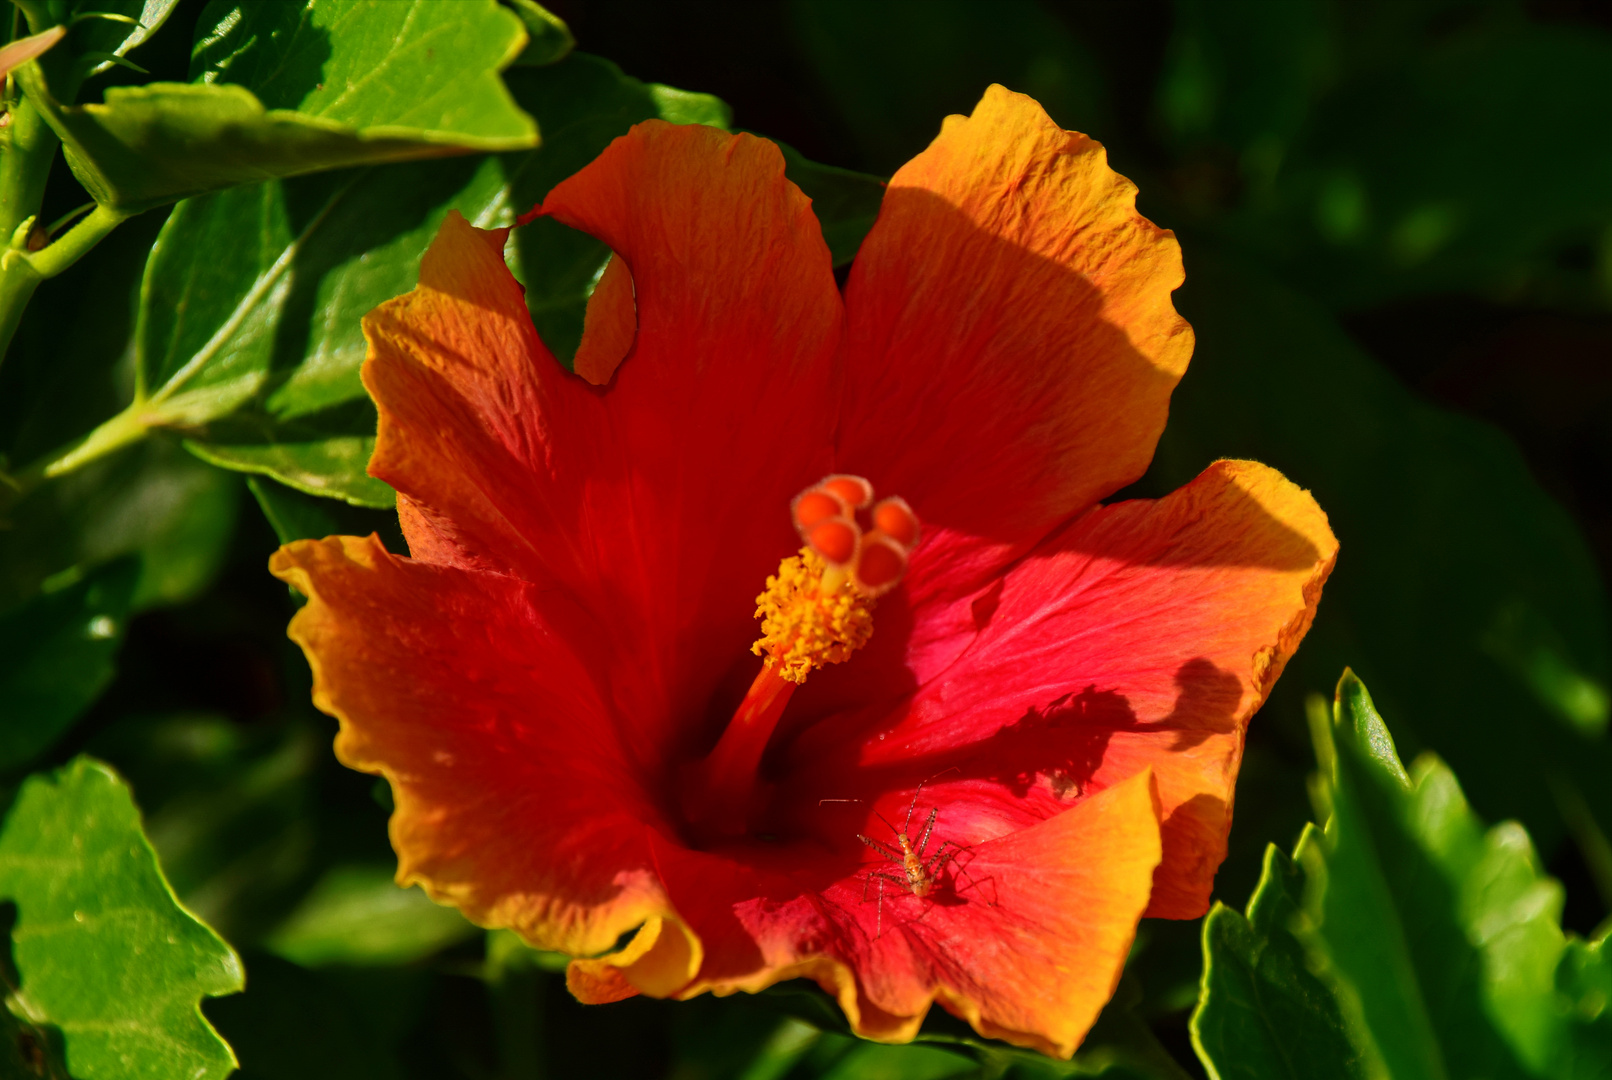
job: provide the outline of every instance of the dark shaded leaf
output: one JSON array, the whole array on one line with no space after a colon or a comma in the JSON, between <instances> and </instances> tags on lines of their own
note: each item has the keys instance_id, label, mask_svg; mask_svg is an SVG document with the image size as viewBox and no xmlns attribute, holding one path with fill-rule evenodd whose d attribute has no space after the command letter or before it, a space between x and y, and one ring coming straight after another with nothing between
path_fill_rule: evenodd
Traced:
<instances>
[{"instance_id":1,"label":"dark shaded leaf","mask_svg":"<svg viewBox=\"0 0 1612 1080\"><path fill-rule=\"evenodd\" d=\"M1193 1043L1214 1080L1354 1080L1372 1075L1351 1043L1338 1003L1330 990L1308 970L1305 950L1288 928L1298 913L1304 878L1303 871L1274 845L1268 846L1262 877L1244 915L1217 903L1203 927L1204 973L1202 993L1192 1019Z\"/></svg>"},{"instance_id":2,"label":"dark shaded leaf","mask_svg":"<svg viewBox=\"0 0 1612 1080\"><path fill-rule=\"evenodd\" d=\"M482 933L454 908L433 903L418 887L398 888L391 865L344 865L329 869L294 911L267 939L266 946L279 956L308 967L337 963L357 965L393 965L419 961L450 945Z\"/></svg>"},{"instance_id":3,"label":"dark shaded leaf","mask_svg":"<svg viewBox=\"0 0 1612 1080\"><path fill-rule=\"evenodd\" d=\"M1594 245L1612 222L1612 142L1590 135L1604 125L1604 102L1612 98L1612 36L1585 26L1537 25L1497 4L1447 24L1432 5L1361 4L1340 8L1313 0L1277 5L1250 0L1180 0L1160 97L1160 113L1188 165L1180 169L1187 212L1200 215L1228 240L1253 250L1335 306L1359 307L1413 294L1467 290L1575 304L1612 304L1612 294L1590 269L1566 270L1559 257L1572 246ZM1219 183L1187 183L1185 178L1221 174Z\"/></svg>"},{"instance_id":4,"label":"dark shaded leaf","mask_svg":"<svg viewBox=\"0 0 1612 1080\"><path fill-rule=\"evenodd\" d=\"M571 52L575 45L575 39L563 21L534 0L506 0L520 18L527 32L528 42L514 63L520 66L545 66L559 61Z\"/></svg>"},{"instance_id":5,"label":"dark shaded leaf","mask_svg":"<svg viewBox=\"0 0 1612 1080\"><path fill-rule=\"evenodd\" d=\"M155 439L43 485L5 512L10 528L0 529L0 605L11 606L37 594L46 581L62 575L86 574L114 559L133 554L141 561L133 602L134 610L183 601L196 595L213 580L221 566L234 530L240 502L240 482L233 475L200 463L171 442Z\"/></svg>"},{"instance_id":6,"label":"dark shaded leaf","mask_svg":"<svg viewBox=\"0 0 1612 1080\"><path fill-rule=\"evenodd\" d=\"M242 1065L238 1080L396 1080L402 1076L396 1053L346 990L332 981L271 955L255 953L247 954L248 985L245 993L209 1003L206 1012L233 1047Z\"/></svg>"},{"instance_id":7,"label":"dark shaded leaf","mask_svg":"<svg viewBox=\"0 0 1612 1080\"><path fill-rule=\"evenodd\" d=\"M115 658L122 640L139 569L136 561L126 558L101 567L79 581L67 581L0 615L0 699L6 719L0 726L0 772L13 772L45 750L93 703L113 676Z\"/></svg>"},{"instance_id":8,"label":"dark shaded leaf","mask_svg":"<svg viewBox=\"0 0 1612 1080\"><path fill-rule=\"evenodd\" d=\"M862 241L876 219L885 191L885 182L876 177L810 161L791 147L780 144L786 163L786 174L812 201L813 213L818 219L836 267L847 265L852 261Z\"/></svg>"}]
</instances>

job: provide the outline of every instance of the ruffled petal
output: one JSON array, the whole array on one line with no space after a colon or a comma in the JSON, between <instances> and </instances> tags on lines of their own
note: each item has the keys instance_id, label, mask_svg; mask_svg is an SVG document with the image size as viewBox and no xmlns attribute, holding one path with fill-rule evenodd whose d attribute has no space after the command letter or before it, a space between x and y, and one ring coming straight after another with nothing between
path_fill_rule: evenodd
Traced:
<instances>
[{"instance_id":1,"label":"ruffled petal","mask_svg":"<svg viewBox=\"0 0 1612 1080\"><path fill-rule=\"evenodd\" d=\"M387 777L396 802L389 832L399 858L399 884L419 883L438 902L451 903L480 925L510 927L540 947L580 954L599 953L647 918L675 918L652 867L648 834L661 822L640 770L608 717L581 622L563 628L537 612L534 587L513 578L421 563L387 554L376 538L336 537L287 545L271 558L271 571L310 597L289 628L313 667L315 704L341 721L335 752L347 766Z\"/></svg>"},{"instance_id":2,"label":"ruffled petal","mask_svg":"<svg viewBox=\"0 0 1612 1080\"><path fill-rule=\"evenodd\" d=\"M616 712L637 729L635 742L665 754L674 740L708 741L716 736L691 723L754 639L753 598L781 557L797 545L787 514L791 496L830 470L835 361L843 315L828 251L807 200L785 177L778 149L752 137L653 122L639 126L551 193L542 211L605 240L617 253L589 308L581 377L563 371L537 337L516 284L502 263L502 233L477 230L451 214L422 263L420 288L379 308L365 320L371 351L363 373L382 415L372 472L397 488L405 533L417 558L510 574L569 596L599 618L608 647L602 664Z\"/></svg>"},{"instance_id":3,"label":"ruffled petal","mask_svg":"<svg viewBox=\"0 0 1612 1080\"><path fill-rule=\"evenodd\" d=\"M881 491L902 494L925 523L925 541L913 558L899 606L861 663L812 689L821 712L910 690L950 664L977 631L970 606L979 590L1052 528L1143 474L1165 422L1168 398L1192 355L1193 334L1173 308L1170 294L1184 279L1175 237L1135 212L1135 186L1108 168L1104 147L1083 135L1061 130L1031 98L992 85L970 117L949 116L938 139L892 177L876 223L861 247L847 285L846 371L835 468L869 477Z\"/></svg>"},{"instance_id":4,"label":"ruffled petal","mask_svg":"<svg viewBox=\"0 0 1612 1080\"><path fill-rule=\"evenodd\" d=\"M793 799L894 788L947 772L931 789L934 798L957 801L969 843L1023 826L1148 768L1156 774L1164 812L1164 853L1148 915L1191 919L1207 910L1213 877L1223 857L1246 726L1307 630L1338 549L1325 517L1310 495L1264 465L1219 461L1184 488L1157 502L1138 500L1095 509L1048 539L974 607L985 629L954 665L893 712L876 706L828 719L800 735L786 768L810 788L792 792Z\"/></svg>"},{"instance_id":5,"label":"ruffled petal","mask_svg":"<svg viewBox=\"0 0 1612 1080\"><path fill-rule=\"evenodd\" d=\"M1034 542L1051 527L1142 475L1165 421L1168 397L1187 365L1194 338L1169 296L1184 278L1175 238L1135 212L1135 186L1108 168L1104 148L1084 135L1062 131L1031 98L992 85L971 117L949 116L935 142L892 177L876 223L859 251L847 287L847 360L837 464L907 498L927 526L998 540Z\"/></svg>"},{"instance_id":6,"label":"ruffled petal","mask_svg":"<svg viewBox=\"0 0 1612 1080\"><path fill-rule=\"evenodd\" d=\"M707 948L696 981L679 993L757 991L787 978L811 977L837 998L856 1032L868 1038L894 1042L911 1040L935 1000L983 1034L1067 1058L1079 1044L1117 984L1160 859L1159 813L1151 776L1144 771L1057 816L967 848L940 868L937 890L922 899L871 874L892 864L874 862L846 876L844 866L857 866L857 856L825 858L815 846L768 859L758 855L737 859L661 846L656 854L670 894ZM838 879L825 884L811 878L812 862L832 867Z\"/></svg>"}]
</instances>

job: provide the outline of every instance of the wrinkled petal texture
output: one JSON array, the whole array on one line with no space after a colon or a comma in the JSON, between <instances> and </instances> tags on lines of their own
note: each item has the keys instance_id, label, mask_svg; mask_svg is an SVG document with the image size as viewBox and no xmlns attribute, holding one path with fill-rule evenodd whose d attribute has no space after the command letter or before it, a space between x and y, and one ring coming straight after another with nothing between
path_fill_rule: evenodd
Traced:
<instances>
[{"instance_id":1,"label":"wrinkled petal texture","mask_svg":"<svg viewBox=\"0 0 1612 1080\"><path fill-rule=\"evenodd\" d=\"M846 371L835 467L875 479L881 490L905 496L925 524L926 540L913 561L898 620L912 622L911 634L885 635L838 685L813 688L818 701L837 707L887 693L905 677L922 683L972 639L969 598L1053 528L1144 473L1166 419L1168 399L1193 352L1193 331L1172 307L1171 294L1184 280L1176 238L1136 213L1134 184L1109 169L1103 147L1085 135L1061 130L1034 100L993 85L970 117L950 116L933 144L896 173L847 281Z\"/></svg>"},{"instance_id":2,"label":"wrinkled petal texture","mask_svg":"<svg viewBox=\"0 0 1612 1080\"><path fill-rule=\"evenodd\" d=\"M1144 771L1064 813L965 851L938 892L921 899L863 870L822 887L789 861L744 860L662 847L657 856L669 893L706 948L706 963L683 997L705 991L756 991L783 979L809 976L838 998L856 1032L885 1042L911 1040L935 999L985 1034L1067 1058L1079 1043L1118 983L1161 854L1152 775Z\"/></svg>"},{"instance_id":3,"label":"wrinkled petal texture","mask_svg":"<svg viewBox=\"0 0 1612 1080\"><path fill-rule=\"evenodd\" d=\"M502 262L503 231L482 232L452 214L424 259L419 289L380 307L364 320L371 350L362 373L382 416L371 472L396 487L405 534L416 559L514 575L570 600L598 647L591 658L608 677L615 722L631 730L626 742L647 769L707 735L688 723L754 637L753 597L794 539L786 517L789 498L830 469L834 359L843 316L828 253L806 199L785 177L778 149L753 137L653 122L641 125L551 194L543 211L606 240L616 253L598 304L590 305L583 377L565 371L536 336L521 291ZM637 317L628 357L615 368L629 312Z\"/></svg>"},{"instance_id":4,"label":"wrinkled petal texture","mask_svg":"<svg viewBox=\"0 0 1612 1080\"><path fill-rule=\"evenodd\" d=\"M934 143L892 177L876 223L859 252L847 286L847 371L838 450L838 463L904 495L926 523L985 538L1030 539L1142 475L1165 423L1168 397L1190 360L1193 336L1169 298L1184 276L1175 238L1135 212L1135 185L1108 169L1104 149L1086 136L1061 130L1032 99L993 85L970 117L949 116Z\"/></svg>"},{"instance_id":5,"label":"wrinkled petal texture","mask_svg":"<svg viewBox=\"0 0 1612 1080\"><path fill-rule=\"evenodd\" d=\"M1220 461L1170 497L1098 507L1050 536L973 606L982 631L957 662L890 713L876 708L838 714L802 733L794 750L793 773L861 792L870 772L884 791L936 776L925 797L954 806L951 825L970 844L1016 829L1147 768L1155 771L1164 814L1164 851L1148 915L1192 919L1207 910L1214 873L1223 859L1246 726L1308 628L1338 545L1313 498L1265 465ZM885 800L886 817L905 810L904 798ZM835 764L856 760L848 774Z\"/></svg>"},{"instance_id":6,"label":"wrinkled petal texture","mask_svg":"<svg viewBox=\"0 0 1612 1080\"><path fill-rule=\"evenodd\" d=\"M659 817L647 798L648 781L632 770L585 660L538 612L533 585L507 576L435 565L388 554L375 538L336 537L290 544L272 556L271 571L310 597L289 630L314 667L314 703L341 721L336 753L349 767L383 774L392 784L396 806L390 827L401 885L419 882L433 898L454 904L482 925L513 927L551 948L585 954L610 948L623 930L669 911L650 859L646 825Z\"/></svg>"},{"instance_id":7,"label":"wrinkled petal texture","mask_svg":"<svg viewBox=\"0 0 1612 1080\"><path fill-rule=\"evenodd\" d=\"M574 374L542 344L503 257L506 230L478 230L451 214L422 262L420 287L369 314L364 378L381 415L372 473L394 486L411 559L388 555L373 538L297 542L276 555L271 569L311 597L291 628L314 668L316 703L341 720L340 758L392 781L400 875L484 925L513 927L535 944L576 954L567 983L583 1001L759 989L792 976L816 978L869 1038L909 1039L935 1001L985 1034L1068 1057L1113 991L1141 915L1198 916L1223 856L1245 727L1308 626L1337 545L1311 497L1261 464L1222 461L1167 499L1096 505L1145 470L1193 341L1169 300L1183 273L1175 239L1135 213L1133 185L1109 170L1100 145L1057 128L1032 100L993 86L970 118L949 117L937 141L896 176L840 298L818 225L771 143L703 128L643 123L553 192L538 211L605 241L615 253L590 300ZM880 601L873 643L799 692L765 762L775 837L692 851L677 820L679 767L709 749L754 671L754 595L797 541L787 519L790 497L830 471L853 471L911 502L926 527L904 586ZM859 834L893 847L924 838L935 887L921 896Z\"/></svg>"}]
</instances>

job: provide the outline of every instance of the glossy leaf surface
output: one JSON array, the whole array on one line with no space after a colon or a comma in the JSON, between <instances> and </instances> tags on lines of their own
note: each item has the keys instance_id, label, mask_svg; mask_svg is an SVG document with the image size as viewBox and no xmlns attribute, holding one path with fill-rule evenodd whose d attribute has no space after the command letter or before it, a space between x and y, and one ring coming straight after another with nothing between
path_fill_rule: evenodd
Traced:
<instances>
[{"instance_id":1,"label":"glossy leaf surface","mask_svg":"<svg viewBox=\"0 0 1612 1080\"><path fill-rule=\"evenodd\" d=\"M1426 753L1406 773L1388 729L1360 680L1346 672L1332 717L1318 702L1311 718L1320 772L1313 791L1327 826L1307 829L1292 863L1272 847L1246 921L1222 906L1205 923L1205 989L1192 1024L1200 1056L1218 1078L1321 1075L1310 1070L1329 1067L1337 1077L1407 1076L1573 1078L1606 1074L1612 1063L1604 1054L1608 1002L1593 988L1603 977L1604 939L1591 945L1565 936L1561 928L1562 887L1542 873L1527 832L1511 821L1484 830L1447 766Z\"/></svg>"},{"instance_id":2,"label":"glossy leaf surface","mask_svg":"<svg viewBox=\"0 0 1612 1080\"><path fill-rule=\"evenodd\" d=\"M514 105L498 76L525 43L519 18L490 0L441 5L422 0L306 0L300 3L240 4L217 0L202 14L204 32L193 55L192 84L161 83L107 90L105 104L72 105L58 101L38 65L23 71L24 89L61 137L76 176L98 203L131 212L241 183L367 163L531 146L538 136L529 118Z\"/></svg>"},{"instance_id":3,"label":"glossy leaf surface","mask_svg":"<svg viewBox=\"0 0 1612 1080\"><path fill-rule=\"evenodd\" d=\"M265 475L305 493L334 497L358 506L389 507L393 493L363 471L373 446L375 415L357 375L365 348L359 321L373 306L414 287L420 257L448 210L456 209L480 227L506 225L633 123L653 115L682 122L726 121L726 109L714 98L638 82L600 59L576 53L557 64L514 71L509 85L553 135L542 148L522 154L471 161L423 162L251 185L187 201L173 212L154 248L143 285L136 353L146 423L208 427L188 444L201 458L226 468ZM548 221L518 231L515 247L540 331L552 341L580 335L582 313L606 251L596 241Z\"/></svg>"}]
</instances>

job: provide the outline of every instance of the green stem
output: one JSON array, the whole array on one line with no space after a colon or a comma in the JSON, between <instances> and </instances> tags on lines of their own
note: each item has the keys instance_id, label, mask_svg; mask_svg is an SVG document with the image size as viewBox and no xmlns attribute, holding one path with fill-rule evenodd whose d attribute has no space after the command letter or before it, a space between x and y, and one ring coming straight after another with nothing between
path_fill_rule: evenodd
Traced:
<instances>
[{"instance_id":1,"label":"green stem","mask_svg":"<svg viewBox=\"0 0 1612 1080\"><path fill-rule=\"evenodd\" d=\"M39 251L30 253L23 247L13 247L0 253L0 359L4 356L29 301L41 281L61 273L85 254L129 215L103 206L98 207L60 238ZM28 238L24 235L20 239L24 245Z\"/></svg>"},{"instance_id":2,"label":"green stem","mask_svg":"<svg viewBox=\"0 0 1612 1080\"><path fill-rule=\"evenodd\" d=\"M42 278L27 260L28 229L20 229L38 214L59 140L32 103L20 96L4 104L6 125L0 132L0 244L9 241L13 246L0 254L0 361L4 356L25 308Z\"/></svg>"},{"instance_id":3,"label":"green stem","mask_svg":"<svg viewBox=\"0 0 1612 1080\"><path fill-rule=\"evenodd\" d=\"M41 458L10 476L0 476L0 512L12 505L44 481L72 471L146 437L150 429L149 403L137 399L120 413L100 425L87 435Z\"/></svg>"},{"instance_id":4,"label":"green stem","mask_svg":"<svg viewBox=\"0 0 1612 1080\"><path fill-rule=\"evenodd\" d=\"M11 238L21 223L38 214L59 140L42 115L26 97L18 96L6 105L7 124L0 131L0 240Z\"/></svg>"},{"instance_id":5,"label":"green stem","mask_svg":"<svg viewBox=\"0 0 1612 1080\"><path fill-rule=\"evenodd\" d=\"M98 206L71 229L39 251L29 254L28 259L41 278L54 277L69 267L96 245L118 225L132 215L106 206Z\"/></svg>"},{"instance_id":6,"label":"green stem","mask_svg":"<svg viewBox=\"0 0 1612 1080\"><path fill-rule=\"evenodd\" d=\"M19 324L23 313L36 288L43 279L35 271L24 253L14 250L2 250L0 254L0 359L2 359Z\"/></svg>"}]
</instances>

